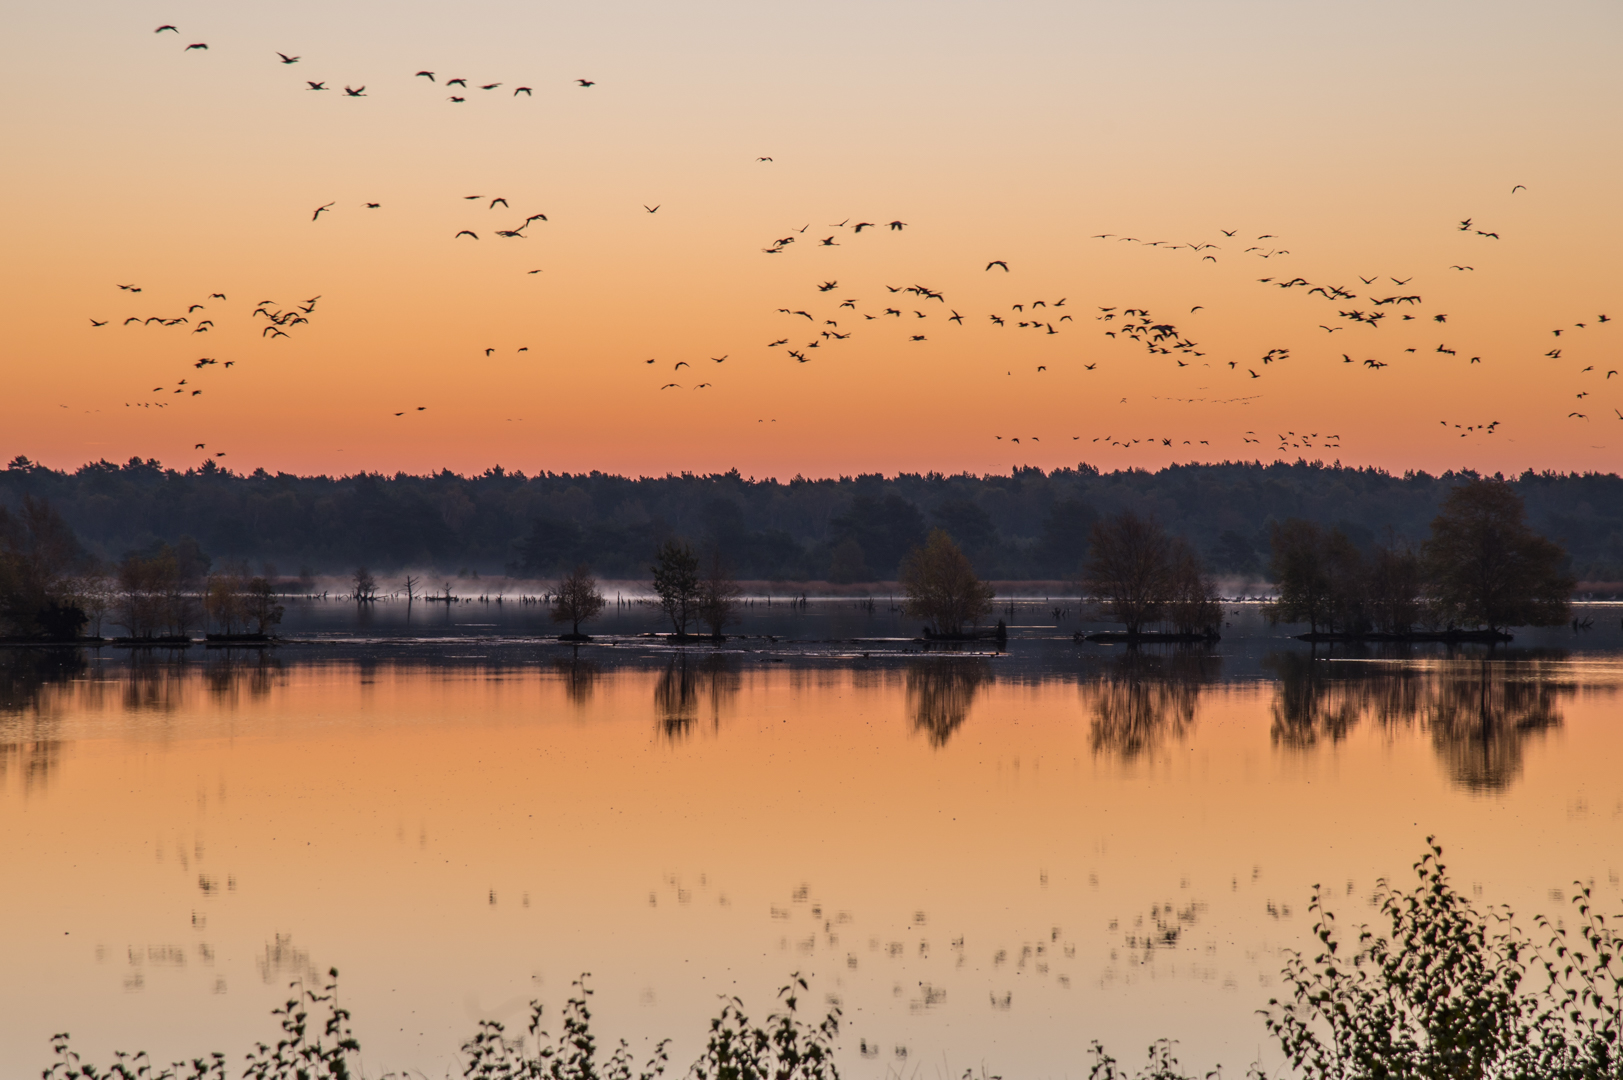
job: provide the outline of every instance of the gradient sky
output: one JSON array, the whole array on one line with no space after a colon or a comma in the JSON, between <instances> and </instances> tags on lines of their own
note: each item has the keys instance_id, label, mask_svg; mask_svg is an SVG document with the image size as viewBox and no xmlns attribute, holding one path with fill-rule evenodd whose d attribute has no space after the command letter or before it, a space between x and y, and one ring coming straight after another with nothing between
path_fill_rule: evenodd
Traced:
<instances>
[{"instance_id":1,"label":"gradient sky","mask_svg":"<svg viewBox=\"0 0 1623 1080\"><path fill-rule=\"evenodd\" d=\"M1623 364L1623 210L1619 206L1623 10L1609 3L924 3L282 4L255 9L146 1L35 6L16 12L0 178L7 256L0 264L0 452L63 466L140 455L184 467L223 450L230 468L331 472L506 468L644 473L726 470L781 476L1096 464L1104 468L1261 457L1422 468L1616 470L1623 439ZM1099 308L1144 308L1200 344L1188 366L1105 334ZM319 295L309 322L267 339L256 302L284 311ZM1422 296L1374 329L1337 316L1397 293ZM1335 303L1275 284L1298 277L1358 294ZM1011 306L1066 298L1034 331ZM886 289L918 283L943 293L942 303ZM908 222L855 235L835 222ZM120 324L154 315L192 320L172 327ZM1097 233L1219 249L1149 247ZM524 240L495 237L537 212ZM815 338L831 318L848 340Z\"/></svg>"}]
</instances>

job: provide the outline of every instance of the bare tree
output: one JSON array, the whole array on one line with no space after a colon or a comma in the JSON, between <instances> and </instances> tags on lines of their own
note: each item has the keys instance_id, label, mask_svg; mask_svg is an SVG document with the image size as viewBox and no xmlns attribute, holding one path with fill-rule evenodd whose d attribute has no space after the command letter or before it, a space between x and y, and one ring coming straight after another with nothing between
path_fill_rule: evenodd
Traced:
<instances>
[{"instance_id":1,"label":"bare tree","mask_svg":"<svg viewBox=\"0 0 1623 1080\"><path fill-rule=\"evenodd\" d=\"M714 638L720 639L726 626L736 621L740 589L730 573L718 547L712 547L705 575L699 584L698 597L698 612L702 621L709 627Z\"/></svg>"},{"instance_id":2,"label":"bare tree","mask_svg":"<svg viewBox=\"0 0 1623 1080\"><path fill-rule=\"evenodd\" d=\"M421 579L415 577L407 573L404 579L404 585L408 598L408 604L412 603L415 597L415 590Z\"/></svg>"},{"instance_id":3,"label":"bare tree","mask_svg":"<svg viewBox=\"0 0 1623 1080\"><path fill-rule=\"evenodd\" d=\"M1221 611L1215 585L1192 546L1180 536L1171 541L1166 617L1176 632L1184 634L1214 633L1221 622Z\"/></svg>"},{"instance_id":4,"label":"bare tree","mask_svg":"<svg viewBox=\"0 0 1623 1080\"><path fill-rule=\"evenodd\" d=\"M1096 524L1091 531L1089 553L1084 569L1083 590L1103 606L1113 620L1125 624L1128 633L1139 634L1145 625L1159 616L1170 593L1172 539L1156 520L1126 511Z\"/></svg>"},{"instance_id":5,"label":"bare tree","mask_svg":"<svg viewBox=\"0 0 1623 1080\"><path fill-rule=\"evenodd\" d=\"M582 563L562 578L558 585L553 601L551 616L554 622L571 624L570 638L584 638L579 627L598 615L606 605L606 600L599 590L597 580L587 564Z\"/></svg>"},{"instance_id":6,"label":"bare tree","mask_svg":"<svg viewBox=\"0 0 1623 1080\"><path fill-rule=\"evenodd\" d=\"M375 578L365 566L360 566L352 573L352 595L354 600L359 603L375 601L377 585Z\"/></svg>"}]
</instances>

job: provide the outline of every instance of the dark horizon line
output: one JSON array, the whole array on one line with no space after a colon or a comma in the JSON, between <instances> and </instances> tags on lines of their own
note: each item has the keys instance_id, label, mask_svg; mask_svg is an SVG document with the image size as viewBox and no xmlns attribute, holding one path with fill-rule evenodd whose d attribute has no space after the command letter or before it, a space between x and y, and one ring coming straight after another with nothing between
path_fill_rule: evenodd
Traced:
<instances>
[{"instance_id":1,"label":"dark horizon line","mask_svg":"<svg viewBox=\"0 0 1623 1080\"><path fill-rule=\"evenodd\" d=\"M510 470L498 463L478 473L458 473L447 468L424 473L367 471L343 474L271 472L259 466L252 472L233 471L230 466L208 459L201 465L180 469L163 466L159 459L134 456L122 464L104 459L85 462L75 468L54 468L18 454L5 465L5 472L47 472L66 477L97 470L151 470L166 476L181 477L219 475L239 480L268 479L321 480L336 482L366 478L385 480L485 479L506 478L521 480L602 477L632 481L692 479L702 481L731 479L746 483L788 486L798 483L830 484L911 479L964 479L981 481L1037 474L1045 478L1067 475L1113 476L1139 474L1157 476L1177 471L1222 468L1244 468L1350 472L1396 479L1421 481L1488 478L1513 482L1530 479L1619 478L1618 472L1537 470L1530 467L1509 475L1500 470L1490 474L1472 468L1450 469L1433 475L1422 469L1397 473L1380 466L1343 465L1339 458L1330 463L1298 456L1294 461L1250 459L1172 463L1153 469L1135 465L1107 470L1086 462L1046 469L1040 466L1012 466L1008 472L871 472L812 477L799 473L790 478L744 476L736 466L723 472L702 473L685 470L657 475L631 475L598 470L526 473L523 469Z\"/></svg>"}]
</instances>

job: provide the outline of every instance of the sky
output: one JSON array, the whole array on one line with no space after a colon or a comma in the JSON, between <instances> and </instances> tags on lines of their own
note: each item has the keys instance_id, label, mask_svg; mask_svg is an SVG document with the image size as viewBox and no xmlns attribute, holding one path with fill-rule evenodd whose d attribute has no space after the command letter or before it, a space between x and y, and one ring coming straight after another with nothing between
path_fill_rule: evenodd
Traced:
<instances>
[{"instance_id":1,"label":"sky","mask_svg":"<svg viewBox=\"0 0 1623 1080\"><path fill-rule=\"evenodd\" d=\"M1161 467L1178 462L1299 458L1403 469L1616 471L1623 446L1623 274L1621 9L1610 3L691 3L281 3L256 7L141 0L33 6L12 15L11 105L0 118L0 192L7 257L0 261L0 454L70 468L102 458L306 473L477 471L741 472L758 478L911 471L998 473L1019 466Z\"/></svg>"}]
</instances>

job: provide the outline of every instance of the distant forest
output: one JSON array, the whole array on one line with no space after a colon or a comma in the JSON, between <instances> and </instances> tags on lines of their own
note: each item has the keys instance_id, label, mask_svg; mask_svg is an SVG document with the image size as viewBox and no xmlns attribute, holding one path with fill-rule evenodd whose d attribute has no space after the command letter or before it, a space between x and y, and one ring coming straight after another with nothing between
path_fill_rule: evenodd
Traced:
<instances>
[{"instance_id":1,"label":"distant forest","mask_svg":"<svg viewBox=\"0 0 1623 1080\"><path fill-rule=\"evenodd\" d=\"M109 561L168 544L197 551L209 561L242 560L285 577L347 572L362 564L379 573L417 567L442 573L544 577L586 561L603 577L645 578L656 545L671 535L720 548L738 578L761 580L892 581L906 552L936 526L948 531L984 578L998 580L1074 579L1079 573L1089 527L1101 516L1128 509L1153 516L1192 543L1214 573L1262 580L1268 556L1270 522L1297 516L1341 528L1361 547L1391 534L1420 541L1449 489L1472 473L1404 474L1309 463L1180 465L1158 471L1018 468L1009 475L872 474L834 479L751 480L737 473L631 478L603 473L527 475L494 467L480 474L301 476L259 470L245 476L207 463L199 469L164 469L156 459L90 463L72 472L51 470L18 457L0 472L0 505L16 508L25 494L49 500L90 551ZM1527 474L1514 479L1533 527L1567 547L1572 575L1587 581L1623 581L1623 479L1614 474Z\"/></svg>"}]
</instances>

